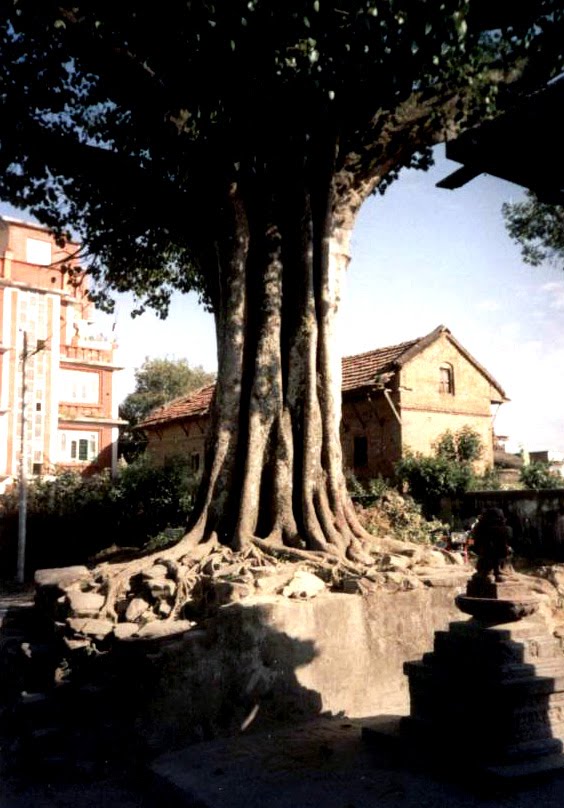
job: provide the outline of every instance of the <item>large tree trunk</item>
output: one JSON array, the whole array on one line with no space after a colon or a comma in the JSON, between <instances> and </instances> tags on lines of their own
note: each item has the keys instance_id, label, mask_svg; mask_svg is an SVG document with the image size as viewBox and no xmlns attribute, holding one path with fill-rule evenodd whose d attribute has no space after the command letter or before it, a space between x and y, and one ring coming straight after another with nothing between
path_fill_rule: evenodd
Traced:
<instances>
[{"instance_id":1,"label":"large tree trunk","mask_svg":"<svg viewBox=\"0 0 564 808\"><path fill-rule=\"evenodd\" d=\"M334 327L340 299L341 282L349 261L349 246L354 214L336 216L332 179L317 181L315 195L303 184L280 182L281 191L267 197L256 192L248 194L233 184L217 222L219 234L216 242L217 282L214 297L218 351L218 380L201 491L188 539L190 543L214 537L238 550L251 540L360 557L359 537L363 535L346 490L339 433L341 410L341 368Z\"/></svg>"}]
</instances>

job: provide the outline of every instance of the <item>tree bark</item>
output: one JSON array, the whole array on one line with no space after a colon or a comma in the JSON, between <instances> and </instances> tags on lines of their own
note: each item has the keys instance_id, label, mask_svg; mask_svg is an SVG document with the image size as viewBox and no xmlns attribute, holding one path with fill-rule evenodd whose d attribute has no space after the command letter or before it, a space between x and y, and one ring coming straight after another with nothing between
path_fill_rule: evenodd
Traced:
<instances>
[{"instance_id":1,"label":"tree bark","mask_svg":"<svg viewBox=\"0 0 564 808\"><path fill-rule=\"evenodd\" d=\"M350 238L355 216L336 215L332 175L325 179L316 177L315 194L294 179L279 181L276 194L265 195L232 184L216 222L215 258L217 265L214 299L218 352L218 377L202 485L186 542L195 543L213 537L237 550L252 541L334 553L356 559L361 552L358 539L364 536L346 490L340 439L341 397L341 361L335 341L335 322L339 308L342 280L349 262Z\"/></svg>"}]
</instances>

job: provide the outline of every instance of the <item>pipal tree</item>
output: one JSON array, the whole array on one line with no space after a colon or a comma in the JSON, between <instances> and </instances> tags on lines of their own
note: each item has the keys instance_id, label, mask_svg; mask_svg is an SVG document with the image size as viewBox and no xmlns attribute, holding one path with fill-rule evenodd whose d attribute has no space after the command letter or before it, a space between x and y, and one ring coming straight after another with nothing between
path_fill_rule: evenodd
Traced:
<instances>
[{"instance_id":1,"label":"pipal tree","mask_svg":"<svg viewBox=\"0 0 564 808\"><path fill-rule=\"evenodd\" d=\"M157 7L134 2L2 0L1 43L0 190L4 198L29 210L63 237L70 227L85 246L98 303L108 291L134 290L141 302L164 312L172 290L197 290L214 313L217 331L218 379L203 483L190 530L175 552L179 555L211 536L238 549L252 542L334 553L352 560L368 561L364 534L346 493L339 436L341 369L333 338L342 278L349 262L351 233L363 200L375 192L382 193L403 167L428 167L431 147L509 104L520 91L535 87L560 70L563 12L559 1L531 2L511 10L475 0L191 0L166 0Z\"/></svg>"}]
</instances>

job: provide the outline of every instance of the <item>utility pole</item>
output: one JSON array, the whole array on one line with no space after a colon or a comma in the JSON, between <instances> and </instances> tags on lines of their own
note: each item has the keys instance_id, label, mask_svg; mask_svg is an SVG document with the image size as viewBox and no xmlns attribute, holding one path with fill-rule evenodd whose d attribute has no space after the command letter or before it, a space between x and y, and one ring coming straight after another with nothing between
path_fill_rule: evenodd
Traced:
<instances>
[{"instance_id":1,"label":"utility pole","mask_svg":"<svg viewBox=\"0 0 564 808\"><path fill-rule=\"evenodd\" d=\"M27 331L23 331L22 371L22 389L20 451L19 498L18 546L17 561L17 582L23 585L25 577L25 560L27 516L27 480L25 427L26 429L26 395L27 391L26 376L28 353L28 344Z\"/></svg>"},{"instance_id":2,"label":"utility pole","mask_svg":"<svg viewBox=\"0 0 564 808\"><path fill-rule=\"evenodd\" d=\"M22 399L20 429L21 429L20 442L19 496L18 542L17 565L17 582L23 585L25 578L25 565L27 522L27 445L25 432L27 420L26 405L27 386L26 373L28 359L46 348L46 339L37 339L35 350L28 352L28 336L27 331L23 330L23 349L21 357L22 363Z\"/></svg>"}]
</instances>

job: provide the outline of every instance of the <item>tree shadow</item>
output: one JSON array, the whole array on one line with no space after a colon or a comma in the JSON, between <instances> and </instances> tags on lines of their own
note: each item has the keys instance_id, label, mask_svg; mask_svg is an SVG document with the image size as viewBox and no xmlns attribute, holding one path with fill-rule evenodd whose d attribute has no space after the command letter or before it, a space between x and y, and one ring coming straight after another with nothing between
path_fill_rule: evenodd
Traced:
<instances>
[{"instance_id":1,"label":"tree shadow","mask_svg":"<svg viewBox=\"0 0 564 808\"><path fill-rule=\"evenodd\" d=\"M12 640L12 653L4 642L6 653L2 658L2 681L0 697L4 719L3 730L9 760L5 762L26 777L79 780L85 776L99 777L115 769L139 771L157 754L203 740L250 733L279 725L293 725L319 715L322 709L321 695L300 683L299 670L311 663L317 654L314 641L297 639L272 625L267 607L236 603L218 610L216 616L187 631L185 623L165 634L117 640L113 634L88 643L69 635L62 624L54 629L37 618Z\"/></svg>"}]
</instances>

